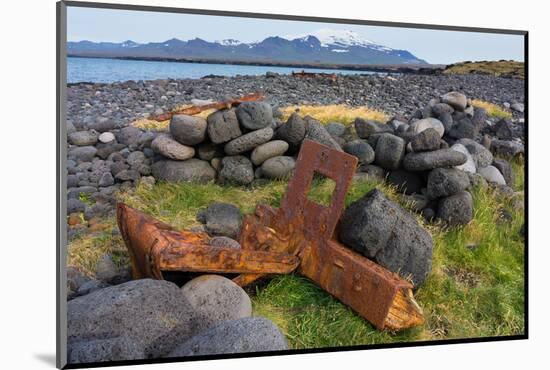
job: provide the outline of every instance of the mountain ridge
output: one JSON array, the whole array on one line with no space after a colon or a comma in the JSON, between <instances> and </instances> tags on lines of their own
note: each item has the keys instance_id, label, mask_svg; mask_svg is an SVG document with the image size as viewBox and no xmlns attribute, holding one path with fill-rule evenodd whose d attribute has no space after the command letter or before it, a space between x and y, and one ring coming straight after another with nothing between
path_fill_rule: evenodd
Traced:
<instances>
[{"instance_id":1,"label":"mountain ridge","mask_svg":"<svg viewBox=\"0 0 550 370\"><path fill-rule=\"evenodd\" d=\"M113 42L71 41L67 43L67 51L70 56L116 57L121 58L170 58L197 59L217 61L240 60L255 62L298 63L308 63L350 65L372 65L429 64L424 60L419 58L406 50L393 49L383 45L377 44L351 31L333 31L322 29L311 33L295 37L289 36L270 36L260 41L248 43L231 38L214 41L207 41L198 37L193 39L185 40L174 38L161 42L138 43L131 40L126 40L119 43Z\"/></svg>"}]
</instances>

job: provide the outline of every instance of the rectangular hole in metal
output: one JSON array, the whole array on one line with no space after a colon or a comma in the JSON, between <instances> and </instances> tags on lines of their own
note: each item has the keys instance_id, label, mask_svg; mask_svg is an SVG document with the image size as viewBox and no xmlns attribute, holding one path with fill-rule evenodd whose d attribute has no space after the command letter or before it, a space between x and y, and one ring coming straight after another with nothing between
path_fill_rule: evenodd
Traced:
<instances>
[{"instance_id":1,"label":"rectangular hole in metal","mask_svg":"<svg viewBox=\"0 0 550 370\"><path fill-rule=\"evenodd\" d=\"M315 170L313 180L309 189L307 195L308 200L328 208L331 204L333 195L336 188L336 182L332 179L321 174Z\"/></svg>"}]
</instances>

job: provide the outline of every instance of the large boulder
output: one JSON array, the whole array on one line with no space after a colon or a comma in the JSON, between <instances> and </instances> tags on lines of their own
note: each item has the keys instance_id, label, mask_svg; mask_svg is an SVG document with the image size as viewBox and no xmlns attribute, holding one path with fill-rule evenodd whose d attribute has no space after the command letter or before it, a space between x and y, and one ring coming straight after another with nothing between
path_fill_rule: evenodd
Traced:
<instances>
[{"instance_id":1,"label":"large boulder","mask_svg":"<svg viewBox=\"0 0 550 370\"><path fill-rule=\"evenodd\" d=\"M185 160L191 158L195 155L195 148L181 144L177 141L173 139L170 135L166 134L160 134L151 142L151 149L156 152L170 159L177 160Z\"/></svg>"},{"instance_id":2,"label":"large boulder","mask_svg":"<svg viewBox=\"0 0 550 370\"><path fill-rule=\"evenodd\" d=\"M369 164L373 162L375 158L375 153L373 149L366 141L359 139L348 142L345 144L343 148L346 153L353 155L357 157L360 164L365 164L365 165Z\"/></svg>"},{"instance_id":3,"label":"large boulder","mask_svg":"<svg viewBox=\"0 0 550 370\"><path fill-rule=\"evenodd\" d=\"M195 309L200 314L201 318L200 323L201 327L201 331L226 321L248 317L252 316L252 307L250 298L243 289L231 280L225 277L218 275L201 275L185 284L181 289L182 293L186 299Z\"/></svg>"},{"instance_id":4,"label":"large boulder","mask_svg":"<svg viewBox=\"0 0 550 370\"><path fill-rule=\"evenodd\" d=\"M250 317L240 319L227 321L220 324L207 330L179 345L169 354L169 357L181 357L205 355L259 352L285 350L288 348L286 338L273 322L261 317Z\"/></svg>"},{"instance_id":5,"label":"large boulder","mask_svg":"<svg viewBox=\"0 0 550 370\"><path fill-rule=\"evenodd\" d=\"M395 170L399 168L402 159L405 153L406 142L401 138L392 134L384 133L379 137L376 145L375 158L375 163L380 166L388 170Z\"/></svg>"},{"instance_id":6,"label":"large boulder","mask_svg":"<svg viewBox=\"0 0 550 370\"><path fill-rule=\"evenodd\" d=\"M437 213L437 217L446 223L451 226L465 225L473 219L474 212L473 199L470 193L466 191L462 191L458 193L441 199L439 202Z\"/></svg>"},{"instance_id":7,"label":"large boulder","mask_svg":"<svg viewBox=\"0 0 550 370\"><path fill-rule=\"evenodd\" d=\"M423 171L443 167L449 167L458 166L466 163L467 159L466 155L457 151L449 149L441 149L436 151L415 153L408 153L403 160L403 165L406 170L413 171Z\"/></svg>"},{"instance_id":8,"label":"large boulder","mask_svg":"<svg viewBox=\"0 0 550 370\"><path fill-rule=\"evenodd\" d=\"M446 197L467 189L469 187L470 183L468 175L463 171L452 168L438 168L431 171L428 176L427 187L427 194L430 199L435 199L441 197Z\"/></svg>"},{"instance_id":9,"label":"large boulder","mask_svg":"<svg viewBox=\"0 0 550 370\"><path fill-rule=\"evenodd\" d=\"M397 204L390 200L378 189L374 189L363 197L349 206L345 211L341 221L339 236L341 241L363 255L373 260L392 271L400 273L404 277L411 277L415 286L422 284L431 270L431 266L433 243L431 236L417 221L414 217Z\"/></svg>"},{"instance_id":10,"label":"large boulder","mask_svg":"<svg viewBox=\"0 0 550 370\"><path fill-rule=\"evenodd\" d=\"M192 146L201 143L205 139L207 124L206 120L204 118L181 114L177 114L172 116L169 126L170 133L175 140L184 145Z\"/></svg>"},{"instance_id":11,"label":"large boulder","mask_svg":"<svg viewBox=\"0 0 550 370\"><path fill-rule=\"evenodd\" d=\"M272 108L268 103L262 102L244 102L239 105L236 110L236 115L238 119L240 124L246 129L251 130L256 130L264 128L270 126L273 120Z\"/></svg>"},{"instance_id":12,"label":"large boulder","mask_svg":"<svg viewBox=\"0 0 550 370\"><path fill-rule=\"evenodd\" d=\"M216 144L225 143L242 135L241 131L235 110L231 109L232 110L222 110L214 112L207 117L207 130L210 141Z\"/></svg>"},{"instance_id":13,"label":"large boulder","mask_svg":"<svg viewBox=\"0 0 550 370\"><path fill-rule=\"evenodd\" d=\"M444 103L449 105L455 109L455 110L462 111L467 108L467 99L465 95L461 93L453 91L445 94L441 97L441 101Z\"/></svg>"},{"instance_id":14,"label":"large boulder","mask_svg":"<svg viewBox=\"0 0 550 370\"><path fill-rule=\"evenodd\" d=\"M229 184L246 185L251 183L254 179L254 172L253 165L247 157L239 155L229 156L223 158L221 162L221 167L218 179L221 184Z\"/></svg>"},{"instance_id":15,"label":"large boulder","mask_svg":"<svg viewBox=\"0 0 550 370\"><path fill-rule=\"evenodd\" d=\"M290 151L294 152L299 149L304 138L306 133L306 121L295 112L290 115L290 116L285 124L281 125L277 130L276 134L276 138L282 140L286 141L289 145Z\"/></svg>"},{"instance_id":16,"label":"large boulder","mask_svg":"<svg viewBox=\"0 0 550 370\"><path fill-rule=\"evenodd\" d=\"M289 148L289 144L282 140L274 140L266 143L262 144L254 149L251 154L251 160L254 165L259 166L268 159L274 157L283 155Z\"/></svg>"},{"instance_id":17,"label":"large boulder","mask_svg":"<svg viewBox=\"0 0 550 370\"><path fill-rule=\"evenodd\" d=\"M441 121L435 118L430 117L415 121L410 124L409 131L415 134L418 134L425 130L430 129L434 129L438 133L440 139L444 135L445 129Z\"/></svg>"},{"instance_id":18,"label":"large boulder","mask_svg":"<svg viewBox=\"0 0 550 370\"><path fill-rule=\"evenodd\" d=\"M225 236L236 240L239 236L242 223L242 214L238 207L234 205L225 203L213 203L206 208L200 211L197 215L197 220L205 225L205 228L208 233L213 236Z\"/></svg>"},{"instance_id":19,"label":"large boulder","mask_svg":"<svg viewBox=\"0 0 550 370\"><path fill-rule=\"evenodd\" d=\"M216 179L216 172L209 162L194 158L183 161L163 160L156 162L151 166L152 174L156 179L168 181L172 182L187 181L207 182Z\"/></svg>"},{"instance_id":20,"label":"large boulder","mask_svg":"<svg viewBox=\"0 0 550 370\"><path fill-rule=\"evenodd\" d=\"M97 120L89 124L88 128L95 130L99 132L105 132L110 131L116 128L117 125L113 119L105 117L99 117Z\"/></svg>"},{"instance_id":21,"label":"large boulder","mask_svg":"<svg viewBox=\"0 0 550 370\"><path fill-rule=\"evenodd\" d=\"M169 353L177 343L190 337L197 332L198 324L198 318L194 309L181 293L180 289L173 283L161 280L141 279L97 290L92 293L73 299L67 303L67 335L70 353L74 342L77 348L85 341L103 340L112 338L125 337L132 339L135 345L127 348L129 353L142 351L146 358L158 357Z\"/></svg>"},{"instance_id":22,"label":"large boulder","mask_svg":"<svg viewBox=\"0 0 550 370\"><path fill-rule=\"evenodd\" d=\"M251 150L264 143L268 142L272 138L274 133L272 127L267 127L262 129L256 130L234 139L227 143L224 147L224 151L229 155L235 155L239 154L244 153Z\"/></svg>"},{"instance_id":23,"label":"large boulder","mask_svg":"<svg viewBox=\"0 0 550 370\"><path fill-rule=\"evenodd\" d=\"M291 176L295 166L295 158L288 156L277 156L269 159L264 162L261 167L261 172L264 177L271 179L286 179Z\"/></svg>"}]
</instances>

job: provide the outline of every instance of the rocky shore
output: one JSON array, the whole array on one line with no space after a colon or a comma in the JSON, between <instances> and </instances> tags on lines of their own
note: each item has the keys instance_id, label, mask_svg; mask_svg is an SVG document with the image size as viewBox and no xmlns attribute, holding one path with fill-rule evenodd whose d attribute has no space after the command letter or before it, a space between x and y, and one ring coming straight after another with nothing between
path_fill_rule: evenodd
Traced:
<instances>
[{"instance_id":1,"label":"rocky shore","mask_svg":"<svg viewBox=\"0 0 550 370\"><path fill-rule=\"evenodd\" d=\"M100 119L112 120L116 127L121 128L133 120L168 111L181 104L190 104L193 99L220 100L259 91L264 92L269 102L275 106L303 104L321 105L332 104L347 104L353 106L364 106L383 111L391 115L411 115L433 97L452 91L459 91L472 98L486 101L500 105L524 103L524 80L505 78L483 75L420 75L408 74L387 76L377 75L357 75L339 76L334 84L321 78L300 79L287 75L268 74L264 76L246 76L193 79L144 81L136 82L131 81L109 84L92 84L82 83L69 85L67 90L68 106L67 118L77 128L82 128ZM523 115L515 111L514 116L518 118Z\"/></svg>"},{"instance_id":2,"label":"rocky shore","mask_svg":"<svg viewBox=\"0 0 550 370\"><path fill-rule=\"evenodd\" d=\"M514 190L515 175L510 161L524 153L523 81L485 76L405 76L393 77L367 76L341 77L335 85L325 80L295 80L289 76L218 78L104 85L79 84L69 87L68 146L67 173L69 239L83 230L81 215L92 229L102 217L113 215L117 192L140 184L151 185L158 181L209 181L246 187L265 184L274 179L285 179L291 176L300 147L304 140L312 140L357 157L359 162L354 181L375 180L393 185L401 198L412 205L409 211L376 188L351 204L343 213L338 237L344 244L388 269L410 279L415 286L421 285L432 271L432 236L410 211L418 213L427 221L453 227L469 224L476 212L472 194L473 188L490 186L512 201L516 198ZM208 275L187 282L181 289L173 283L146 279L130 281L129 270L117 268L108 253L99 260L93 279L72 266L68 272L69 359L73 364L100 361L280 350L289 348L285 338L275 324L266 319L252 316L250 299L242 289L226 278ZM196 99L221 99L227 96L244 95L253 91L263 91L267 101L243 103L237 107L214 112L206 118L175 114L164 132L145 130L129 125L133 119L166 112L174 106ZM368 105L392 114L387 122L370 121L359 117L349 126L335 121L324 125L312 117L296 112L284 120L278 107L291 104L331 104ZM215 202L196 214L201 230L213 236L211 244L241 248L238 242L243 215L237 206ZM499 104L513 113L511 120L491 117L484 109L472 106L473 97Z\"/></svg>"}]
</instances>

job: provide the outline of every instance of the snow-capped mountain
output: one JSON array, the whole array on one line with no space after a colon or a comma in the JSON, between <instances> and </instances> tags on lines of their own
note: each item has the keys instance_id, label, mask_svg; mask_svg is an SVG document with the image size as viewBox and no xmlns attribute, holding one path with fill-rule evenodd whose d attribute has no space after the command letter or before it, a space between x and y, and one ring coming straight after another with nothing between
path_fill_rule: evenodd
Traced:
<instances>
[{"instance_id":1,"label":"snow-capped mountain","mask_svg":"<svg viewBox=\"0 0 550 370\"><path fill-rule=\"evenodd\" d=\"M317 65L341 65L426 64L424 60L418 58L408 51L393 49L386 46L377 44L353 31L342 30L322 29L303 35L281 37L277 36L268 37L261 41L246 43L233 39L227 39L212 42L197 38L185 41L175 38L162 42L154 42L142 44L129 40L120 43L104 42L97 43L88 41L68 42L68 55L75 56L149 58L178 59L190 60L259 63L265 63Z\"/></svg>"},{"instance_id":2,"label":"snow-capped mountain","mask_svg":"<svg viewBox=\"0 0 550 370\"><path fill-rule=\"evenodd\" d=\"M367 47L375 44L375 43L350 30L338 30L328 29L324 28L304 35L290 36L285 36L286 39L291 40L301 38L306 38L310 36L316 37L320 42L322 47L339 46L343 47L356 46L360 46Z\"/></svg>"}]
</instances>

